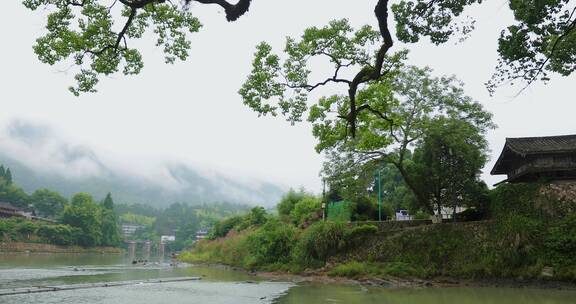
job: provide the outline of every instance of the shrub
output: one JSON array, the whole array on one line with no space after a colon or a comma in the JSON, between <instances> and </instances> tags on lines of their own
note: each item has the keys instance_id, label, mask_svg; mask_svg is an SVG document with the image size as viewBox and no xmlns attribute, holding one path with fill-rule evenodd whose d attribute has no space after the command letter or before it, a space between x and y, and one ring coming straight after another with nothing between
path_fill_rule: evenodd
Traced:
<instances>
[{"instance_id":1,"label":"shrub","mask_svg":"<svg viewBox=\"0 0 576 304\"><path fill-rule=\"evenodd\" d=\"M295 204L293 209L290 213L290 218L295 225L299 226L314 217L321 209L321 201L313 196L306 196Z\"/></svg>"},{"instance_id":2,"label":"shrub","mask_svg":"<svg viewBox=\"0 0 576 304\"><path fill-rule=\"evenodd\" d=\"M38 228L38 227L34 222L30 221L23 221L19 223L18 223L16 227L16 230L18 234L25 238L28 238L28 236L35 233Z\"/></svg>"},{"instance_id":3,"label":"shrub","mask_svg":"<svg viewBox=\"0 0 576 304\"><path fill-rule=\"evenodd\" d=\"M243 221L243 218L240 216L234 216L223 220L216 223L209 236L210 239L215 239L220 238L225 236L233 229Z\"/></svg>"},{"instance_id":4,"label":"shrub","mask_svg":"<svg viewBox=\"0 0 576 304\"><path fill-rule=\"evenodd\" d=\"M351 229L349 233L348 232L348 237L351 238L363 237L373 235L377 233L378 231L378 227L374 225L370 224L365 224L363 225L357 226Z\"/></svg>"},{"instance_id":5,"label":"shrub","mask_svg":"<svg viewBox=\"0 0 576 304\"><path fill-rule=\"evenodd\" d=\"M576 265L576 215L573 215L558 222L548 229L545 240L545 244L547 259L554 265L561 266Z\"/></svg>"},{"instance_id":6,"label":"shrub","mask_svg":"<svg viewBox=\"0 0 576 304\"><path fill-rule=\"evenodd\" d=\"M270 221L250 235L248 237L247 241L250 254L252 258L251 262L257 265L264 265L278 263L286 263L290 262L291 253L296 237L296 229L277 220L270 220Z\"/></svg>"},{"instance_id":7,"label":"shrub","mask_svg":"<svg viewBox=\"0 0 576 304\"><path fill-rule=\"evenodd\" d=\"M370 272L370 267L364 263L354 262L338 265L329 271L328 274L330 276L344 277L353 278L358 278L367 274Z\"/></svg>"},{"instance_id":8,"label":"shrub","mask_svg":"<svg viewBox=\"0 0 576 304\"><path fill-rule=\"evenodd\" d=\"M472 208L470 208L456 214L456 219L459 221L478 221L487 218L486 210L479 210Z\"/></svg>"},{"instance_id":9,"label":"shrub","mask_svg":"<svg viewBox=\"0 0 576 304\"><path fill-rule=\"evenodd\" d=\"M398 277L424 277L425 274L423 270L417 269L409 264L401 262L389 262L391 263L386 263L382 265L381 272L383 274Z\"/></svg>"},{"instance_id":10,"label":"shrub","mask_svg":"<svg viewBox=\"0 0 576 304\"><path fill-rule=\"evenodd\" d=\"M331 221L351 221L354 206L351 202L345 201L340 201L338 202L333 202L328 204L327 209L327 219Z\"/></svg>"},{"instance_id":11,"label":"shrub","mask_svg":"<svg viewBox=\"0 0 576 304\"><path fill-rule=\"evenodd\" d=\"M70 226L66 225L44 225L39 228L37 232L38 236L42 238L46 242L57 245L74 245L78 243L77 237L83 232L78 228L74 228Z\"/></svg>"},{"instance_id":12,"label":"shrub","mask_svg":"<svg viewBox=\"0 0 576 304\"><path fill-rule=\"evenodd\" d=\"M543 185L537 183L535 184L503 184L494 189L490 193L490 201L492 202L491 211L492 215L497 219L503 216L513 215L522 215L532 217L540 217L542 213L541 209L535 207L535 199L538 195L538 191Z\"/></svg>"},{"instance_id":13,"label":"shrub","mask_svg":"<svg viewBox=\"0 0 576 304\"><path fill-rule=\"evenodd\" d=\"M328 222L319 222L312 225L301 234L296 246L294 254L294 258L296 262L307 267L312 267L323 266L328 258L341 251L346 245L347 225L340 222Z\"/></svg>"},{"instance_id":14,"label":"shrub","mask_svg":"<svg viewBox=\"0 0 576 304\"><path fill-rule=\"evenodd\" d=\"M296 204L309 195L302 190L297 192L292 189L290 189L282 198L279 204L277 205L278 213L281 217L288 217L294 208Z\"/></svg>"}]
</instances>

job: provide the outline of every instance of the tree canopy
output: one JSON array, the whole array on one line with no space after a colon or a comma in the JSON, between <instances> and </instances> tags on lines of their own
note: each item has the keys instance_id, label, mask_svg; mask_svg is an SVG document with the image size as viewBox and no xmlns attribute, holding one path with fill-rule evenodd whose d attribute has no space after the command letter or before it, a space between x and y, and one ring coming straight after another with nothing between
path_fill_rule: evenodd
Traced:
<instances>
[{"instance_id":1,"label":"tree canopy","mask_svg":"<svg viewBox=\"0 0 576 304\"><path fill-rule=\"evenodd\" d=\"M329 162L324 171L328 177L348 176L362 178L361 172L375 172L374 168L369 171L357 168L366 164L373 163L381 167L388 163L395 166L421 205L426 205L427 199L417 186L408 171L409 161L412 146L422 139L433 126L437 119L446 119L462 121L473 127L482 137L488 129L494 127L491 114L485 111L480 103L465 95L460 82L455 77L432 77L430 69L408 66L399 66L394 73L360 91L358 95L358 103L373 110L362 113L357 119L357 137L348 136L349 125L346 120L338 118L348 111L347 97L338 95L322 98L317 105L313 105L309 119L313 125L313 132L318 141L317 150L326 152Z\"/></svg>"},{"instance_id":2,"label":"tree canopy","mask_svg":"<svg viewBox=\"0 0 576 304\"><path fill-rule=\"evenodd\" d=\"M442 214L442 208L452 208L456 213L456 207L463 206L470 206L478 202L476 195L483 186L479 179L479 175L487 159L487 143L481 131L474 126L462 120L448 119L442 117L432 121L425 134L415 148L413 162L408 168L416 186L425 197L427 204L419 206L430 213L435 210L438 214Z\"/></svg>"},{"instance_id":3,"label":"tree canopy","mask_svg":"<svg viewBox=\"0 0 576 304\"><path fill-rule=\"evenodd\" d=\"M67 203L67 199L58 193L47 189L40 189L35 191L30 197L30 201L35 209L37 210L40 215L48 217L53 218L59 215L64 209L64 207Z\"/></svg>"},{"instance_id":4,"label":"tree canopy","mask_svg":"<svg viewBox=\"0 0 576 304\"><path fill-rule=\"evenodd\" d=\"M280 95L285 88L295 89L293 97L282 96L279 105L281 112L293 120L303 108L305 93L332 82L348 85L351 105L349 118L352 124L357 113L354 107L354 97L359 86L378 79L387 73L386 58L396 39L406 43L414 43L426 37L434 44L443 44L454 38L462 40L469 36L474 29L475 19L470 16L478 5L483 5L481 0L444 1L430 0L401 0L392 4L387 0L378 0L374 11L378 22L377 31L367 26L354 33L344 21L334 21L328 27L307 29L300 42L291 38L287 41L286 53L289 57L281 71L277 57L271 56L268 44L259 45L255 63L255 72L250 77L252 83L243 88L246 103L260 112L269 112L275 109L261 104L261 100ZM141 53L132 43L141 38L150 27L156 36L155 44L164 51L166 63L174 63L177 59L186 61L191 44L187 36L200 30L201 23L188 9L190 3L215 4L224 9L227 21L234 21L249 11L252 0L239 0L235 5L225 0L186 0L179 3L163 0L124 0L103 2L96 0L23 0L24 5L31 10L48 9L46 34L37 39L34 49L40 61L52 65L63 61L77 66L76 85L69 88L73 93L94 92L100 76L121 72L126 75L139 74L144 65ZM486 84L491 93L505 82L523 81L527 85L537 80L548 81L550 72L568 76L576 69L576 8L570 0L548 0L544 1L510 0L509 5L515 20L501 32L497 49L499 57L494 76ZM308 60L313 57L326 57L335 68L334 74L317 82L308 82ZM347 68L354 68L356 72L352 78L341 77L340 72ZM284 76L283 82L269 83L277 76ZM394 18L396 30L390 28L390 14ZM375 45L375 51L364 48L365 44Z\"/></svg>"},{"instance_id":5,"label":"tree canopy","mask_svg":"<svg viewBox=\"0 0 576 304\"><path fill-rule=\"evenodd\" d=\"M248 11L251 0L240 0L237 4L233 5L224 0L186 0L183 5L164 0L126 0L110 1L88 0L23 0L23 5L32 10L49 9L46 26L47 33L36 40L34 50L41 62L51 65L61 62L70 62L78 68L75 77L76 85L69 87L70 91L76 95L86 92L94 92L100 77L120 72L127 76L140 73L144 65L141 53L137 48L131 47L132 42L142 38L147 29L152 28L156 38L155 45L163 49L166 63L173 63L177 60L186 60L191 45L187 34L197 32L201 27L200 21L189 12L187 7L190 2L206 4L216 4L225 9L227 19L232 22ZM115 24L120 23L120 28Z\"/></svg>"}]
</instances>

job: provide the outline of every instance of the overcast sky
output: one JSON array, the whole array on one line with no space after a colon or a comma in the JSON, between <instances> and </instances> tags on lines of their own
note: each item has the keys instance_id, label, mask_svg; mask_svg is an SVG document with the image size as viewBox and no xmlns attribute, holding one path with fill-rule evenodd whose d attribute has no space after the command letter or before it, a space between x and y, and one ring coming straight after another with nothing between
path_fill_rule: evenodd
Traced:
<instances>
[{"instance_id":1,"label":"overcast sky","mask_svg":"<svg viewBox=\"0 0 576 304\"><path fill-rule=\"evenodd\" d=\"M66 90L73 80L73 73L66 73L67 66L50 66L39 63L32 50L32 45L43 30L46 21L42 12L30 12L18 1L5 1L0 17L2 44L0 51L0 127L5 127L17 120L48 126L67 142L90 147L102 158L135 172L161 162L184 162L234 175L244 175L296 187L303 186L318 193L321 188L318 174L323 159L314 150L315 141L307 124L292 126L281 119L261 118L243 105L237 92L249 71L256 43L266 40L277 50L281 50L286 36L299 36L306 27L324 25L331 19L348 18L354 26L377 23L372 12L377 0L254 0L250 13L234 23L226 22L222 11L218 7L195 4L190 8L205 26L200 33L192 35L192 52L187 62L178 62L174 65L164 65L161 52L147 39L136 43L144 53L145 67L140 75L133 77L117 75L102 80L98 86L99 92L75 98ZM576 101L569 86L576 85L575 76L567 78L555 77L549 85L535 84L519 96L513 97L519 88L500 90L494 98L489 96L483 84L489 79L496 63L496 44L500 31L512 20L507 1L488 1L467 11L478 20L472 37L460 44L453 42L437 47L425 42L407 46L411 50L410 64L432 67L437 75L454 74L466 83L466 93L484 104L493 114L499 128L489 133L492 159L485 171L489 171L498 155L506 137L575 134ZM482 177L491 185L503 177L490 177L486 172ZM343 92L334 87L320 93L324 95ZM396 44L396 51L404 46Z\"/></svg>"}]
</instances>

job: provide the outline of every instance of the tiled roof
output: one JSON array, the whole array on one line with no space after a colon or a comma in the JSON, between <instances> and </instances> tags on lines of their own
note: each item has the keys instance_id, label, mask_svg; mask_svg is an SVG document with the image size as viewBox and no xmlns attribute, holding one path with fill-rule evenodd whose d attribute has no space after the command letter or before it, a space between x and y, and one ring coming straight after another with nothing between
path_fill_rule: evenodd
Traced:
<instances>
[{"instance_id":1,"label":"tiled roof","mask_svg":"<svg viewBox=\"0 0 576 304\"><path fill-rule=\"evenodd\" d=\"M525 158L526 155L556 153L576 153L576 135L565 135L561 136L535 137L513 138L507 138L506 143L494 167L491 171L491 175L506 174L509 169L507 162L513 154L518 154Z\"/></svg>"},{"instance_id":2,"label":"tiled roof","mask_svg":"<svg viewBox=\"0 0 576 304\"><path fill-rule=\"evenodd\" d=\"M530 154L556 152L576 152L576 135L566 135L564 136L536 137L514 138L507 138L506 145L514 152L525 155Z\"/></svg>"},{"instance_id":3,"label":"tiled roof","mask_svg":"<svg viewBox=\"0 0 576 304\"><path fill-rule=\"evenodd\" d=\"M17 211L20 210L16 207L15 207L9 203L4 202L0 202L0 208L4 209L8 209Z\"/></svg>"}]
</instances>

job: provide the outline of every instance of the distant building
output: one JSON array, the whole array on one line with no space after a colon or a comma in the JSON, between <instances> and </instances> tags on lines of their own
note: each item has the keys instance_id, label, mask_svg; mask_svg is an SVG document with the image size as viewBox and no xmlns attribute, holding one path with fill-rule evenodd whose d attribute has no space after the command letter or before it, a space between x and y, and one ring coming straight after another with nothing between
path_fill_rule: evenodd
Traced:
<instances>
[{"instance_id":1,"label":"distant building","mask_svg":"<svg viewBox=\"0 0 576 304\"><path fill-rule=\"evenodd\" d=\"M142 228L145 227L141 225L129 224L122 224L121 227L123 236L126 237L132 236L137 230Z\"/></svg>"},{"instance_id":2,"label":"distant building","mask_svg":"<svg viewBox=\"0 0 576 304\"><path fill-rule=\"evenodd\" d=\"M174 242L176 239L177 238L173 235L163 235L161 236L161 240L163 243L170 242Z\"/></svg>"},{"instance_id":3,"label":"distant building","mask_svg":"<svg viewBox=\"0 0 576 304\"><path fill-rule=\"evenodd\" d=\"M37 217L34 209L30 208L25 208L25 209L13 206L12 204L5 202L0 202L0 218L9 218L16 217L25 218L29 220L40 221L52 223L57 223L54 220L45 218Z\"/></svg>"},{"instance_id":4,"label":"distant building","mask_svg":"<svg viewBox=\"0 0 576 304\"><path fill-rule=\"evenodd\" d=\"M439 214L439 218L444 219L442 220L448 219L452 219L455 212L457 214L462 212L468 209L467 207L457 206L456 205L456 210L454 210L454 207L447 207L443 206L442 208L441 206L440 214L436 208L435 207L434 214L434 215L438 216Z\"/></svg>"},{"instance_id":5,"label":"distant building","mask_svg":"<svg viewBox=\"0 0 576 304\"><path fill-rule=\"evenodd\" d=\"M204 229L203 229L196 231L196 240L206 239L208 236L208 230Z\"/></svg>"},{"instance_id":6,"label":"distant building","mask_svg":"<svg viewBox=\"0 0 576 304\"><path fill-rule=\"evenodd\" d=\"M491 172L492 175L501 175L506 174L507 178L504 182L514 183L519 182L535 182L543 179L549 181L576 181L576 135L568 135L566 136L534 137L518 138L507 138L505 145L494 167Z\"/></svg>"},{"instance_id":7,"label":"distant building","mask_svg":"<svg viewBox=\"0 0 576 304\"><path fill-rule=\"evenodd\" d=\"M412 220L412 218L409 214L408 210L403 209L401 210L396 211L396 213L395 217L397 221L408 221Z\"/></svg>"},{"instance_id":8,"label":"distant building","mask_svg":"<svg viewBox=\"0 0 576 304\"><path fill-rule=\"evenodd\" d=\"M22 217L24 217L21 209L13 206L12 204L4 202L0 202L0 218Z\"/></svg>"}]
</instances>

